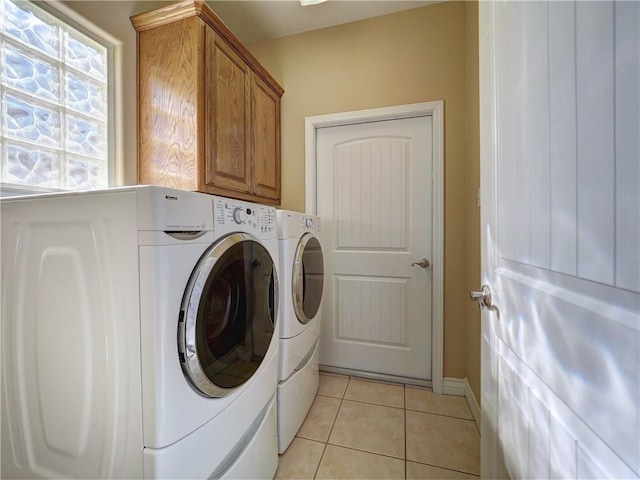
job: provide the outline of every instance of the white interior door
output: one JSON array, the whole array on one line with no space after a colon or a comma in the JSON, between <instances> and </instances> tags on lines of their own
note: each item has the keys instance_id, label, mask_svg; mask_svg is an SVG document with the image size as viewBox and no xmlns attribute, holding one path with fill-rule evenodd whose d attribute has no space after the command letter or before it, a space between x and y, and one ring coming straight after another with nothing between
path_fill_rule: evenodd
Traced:
<instances>
[{"instance_id":1,"label":"white interior door","mask_svg":"<svg viewBox=\"0 0 640 480\"><path fill-rule=\"evenodd\" d=\"M480 49L483 282L491 287L494 307L482 310L482 475L487 478L636 478L640 473L640 117L640 2L479 2Z\"/></svg>"},{"instance_id":2,"label":"white interior door","mask_svg":"<svg viewBox=\"0 0 640 480\"><path fill-rule=\"evenodd\" d=\"M432 118L428 116L322 128L317 131L317 211L322 221L322 242L325 255L325 279L320 362L324 365L346 369L427 380L431 379L432 299L432 269L430 264L432 253ZM414 263L424 259L422 266Z\"/></svg>"}]
</instances>

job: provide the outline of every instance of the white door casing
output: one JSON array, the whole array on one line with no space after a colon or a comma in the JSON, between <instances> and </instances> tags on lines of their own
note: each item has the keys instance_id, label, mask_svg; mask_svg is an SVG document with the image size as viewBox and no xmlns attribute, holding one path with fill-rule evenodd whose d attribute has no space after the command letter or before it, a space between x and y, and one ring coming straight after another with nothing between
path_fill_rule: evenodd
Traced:
<instances>
[{"instance_id":1,"label":"white door casing","mask_svg":"<svg viewBox=\"0 0 640 480\"><path fill-rule=\"evenodd\" d=\"M312 143L318 150L318 163L331 156L330 166L317 165L320 188L318 208L316 204L315 151L307 159L307 180L307 211L320 214L323 224L323 246L335 253L339 272L334 278L329 270L327 277L323 327L326 357L346 361L355 369L362 369L365 352L369 350L368 370L395 376L428 379L432 377L434 389L442 388L441 333L442 289L435 279L442 277L442 174L441 138L442 118L442 101L307 118L307 151ZM432 131L423 146L433 157L433 169L425 163L423 172L401 155L402 149L409 153L426 140L423 132L431 127ZM341 322L326 312L357 308L360 289L364 292L376 292L369 302L362 302L363 309L357 309ZM396 148L406 166L404 171L398 167L385 171L385 148ZM357 319L365 317L387 333L362 330L347 331ZM403 331L402 309L422 313L419 324ZM400 138L403 127L420 124L418 130L423 138L412 143ZM332 204L347 194L355 200L346 202L336 215L348 222L336 223L333 218ZM409 213L414 204L401 198L407 190L416 193L419 189L424 198L411 200L421 205L414 210L413 219ZM342 136L322 153L322 134L340 132ZM356 181L358 192L354 195L353 179L350 174L357 165L363 167L366 181ZM431 330L427 322L431 291L433 296L433 363L431 359ZM377 227L369 231L368 221L360 225L353 220L364 212ZM432 265L426 269L409 265L423 257L428 257ZM333 302L333 293L343 291L336 308L329 308ZM346 124L350 127L324 128L317 143L318 128ZM357 137L367 137L347 146L342 142L353 140L354 129ZM395 123L401 129L389 136L388 126ZM403 369L393 370L390 366L393 362L406 364ZM335 147L336 155L341 156L342 162L333 160L334 143L342 144ZM381 313L381 306L394 311L390 316ZM389 197L394 182L400 190ZM379 141L373 138L380 132L387 139ZM334 167L338 173L335 190L333 184ZM425 344L421 349L416 349L420 336ZM327 211L322 205L328 198L331 208ZM385 359L377 368L372 362L379 359ZM394 339L390 332L394 330L401 336ZM338 247L327 245L330 237ZM432 173L434 188L429 189ZM335 337L343 337L329 346ZM389 300L379 302L389 294ZM365 127L373 130L360 132Z\"/></svg>"},{"instance_id":2,"label":"white door casing","mask_svg":"<svg viewBox=\"0 0 640 480\"><path fill-rule=\"evenodd\" d=\"M491 287L494 307L482 310L482 477L496 478L637 478L640 474L640 147L640 2L481 2L479 6L482 229L482 281Z\"/></svg>"}]
</instances>

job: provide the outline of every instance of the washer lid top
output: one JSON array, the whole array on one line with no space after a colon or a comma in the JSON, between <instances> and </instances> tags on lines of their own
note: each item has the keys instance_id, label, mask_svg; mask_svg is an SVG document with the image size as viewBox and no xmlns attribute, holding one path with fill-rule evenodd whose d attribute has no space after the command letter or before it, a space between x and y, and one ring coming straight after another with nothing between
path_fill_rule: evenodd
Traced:
<instances>
[{"instance_id":1,"label":"washer lid top","mask_svg":"<svg viewBox=\"0 0 640 480\"><path fill-rule=\"evenodd\" d=\"M249 233L234 233L223 238L207 249L194 269L183 297L178 327L178 348L181 365L185 374L197 392L205 396L218 397L227 395L251 378L258 369L268 350L274 331L278 296L276 270L272 257L261 243Z\"/></svg>"},{"instance_id":2,"label":"washer lid top","mask_svg":"<svg viewBox=\"0 0 640 480\"><path fill-rule=\"evenodd\" d=\"M320 307L322 297L324 276L323 257L321 246L317 238L312 233L306 233L300 238L294 259L292 276L292 282L294 310L298 319L301 323L305 324L315 317Z\"/></svg>"}]
</instances>

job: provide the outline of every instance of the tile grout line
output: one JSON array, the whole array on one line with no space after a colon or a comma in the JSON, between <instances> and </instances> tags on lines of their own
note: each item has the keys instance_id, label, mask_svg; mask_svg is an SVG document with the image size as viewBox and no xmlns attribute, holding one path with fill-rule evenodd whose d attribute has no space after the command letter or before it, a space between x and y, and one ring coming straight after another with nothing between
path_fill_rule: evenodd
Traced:
<instances>
[{"instance_id":1,"label":"tile grout line","mask_svg":"<svg viewBox=\"0 0 640 480\"><path fill-rule=\"evenodd\" d=\"M314 480L317 478L318 473L327 448L329 444L329 440L334 427L344 399L351 377L348 377L347 384L343 393L340 399L340 403L337 410L326 440L324 443L324 448L314 474Z\"/></svg>"},{"instance_id":2,"label":"tile grout line","mask_svg":"<svg viewBox=\"0 0 640 480\"><path fill-rule=\"evenodd\" d=\"M476 421L472 418L468 418L451 414L439 413L431 411L420 410L413 408L409 408L405 406L398 406L380 403L365 401L358 399L344 398L340 398L341 402L343 400L356 403L361 403L367 405L377 406L396 409L403 410L411 412L420 413L442 417L472 422ZM334 398L338 399L339 397L317 394L320 396L328 398Z\"/></svg>"},{"instance_id":3,"label":"tile grout line","mask_svg":"<svg viewBox=\"0 0 640 480\"><path fill-rule=\"evenodd\" d=\"M466 401L467 405L467 406L471 412L471 407L469 399L466 395L464 397ZM481 435L480 426L478 423L479 422L475 422L475 418L472 420L476 423L476 427L477 429L479 434ZM472 416L473 418L473 413Z\"/></svg>"},{"instance_id":4,"label":"tile grout line","mask_svg":"<svg viewBox=\"0 0 640 480\"><path fill-rule=\"evenodd\" d=\"M327 443L324 443L324 445L323 450L317 465L314 473L313 478L315 480L319 471L322 460L326 451L327 445Z\"/></svg>"},{"instance_id":5,"label":"tile grout line","mask_svg":"<svg viewBox=\"0 0 640 480\"><path fill-rule=\"evenodd\" d=\"M407 388L405 383L403 386L403 389L404 422L403 426L404 430L404 476L405 480L408 478L408 474L407 443L407 413L406 415L407 409L407 399L406 390Z\"/></svg>"},{"instance_id":6,"label":"tile grout line","mask_svg":"<svg viewBox=\"0 0 640 480\"><path fill-rule=\"evenodd\" d=\"M410 462L426 466L433 467L440 469L463 474L472 476L477 478L481 478L482 477L478 475L467 471L456 469L435 464L430 463L426 463L415 460L413 460Z\"/></svg>"},{"instance_id":7,"label":"tile grout line","mask_svg":"<svg viewBox=\"0 0 640 480\"><path fill-rule=\"evenodd\" d=\"M381 407L390 408L398 410L405 410L405 408L403 407L396 406L378 403L364 401L344 398L345 401L347 401L355 403L360 403L366 405L376 406Z\"/></svg>"},{"instance_id":8,"label":"tile grout line","mask_svg":"<svg viewBox=\"0 0 640 480\"><path fill-rule=\"evenodd\" d=\"M461 420L475 423L475 420L453 415L448 415L448 414L426 411L407 408L406 411L431 415L453 419L457 420Z\"/></svg>"},{"instance_id":9,"label":"tile grout line","mask_svg":"<svg viewBox=\"0 0 640 480\"><path fill-rule=\"evenodd\" d=\"M327 446L330 445L341 449L348 450L355 452L363 453L368 454L374 456L387 458L387 459L403 461L403 459L399 457L387 454L374 452L366 450L362 450L358 448L349 446L334 444L329 444L328 442Z\"/></svg>"}]
</instances>

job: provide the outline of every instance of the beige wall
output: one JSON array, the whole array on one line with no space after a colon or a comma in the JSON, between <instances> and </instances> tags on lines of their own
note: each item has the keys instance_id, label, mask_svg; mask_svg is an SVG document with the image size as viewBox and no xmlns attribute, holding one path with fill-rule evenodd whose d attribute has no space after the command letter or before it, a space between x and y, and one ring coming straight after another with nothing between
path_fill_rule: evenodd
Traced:
<instances>
[{"instance_id":1,"label":"beige wall","mask_svg":"<svg viewBox=\"0 0 640 480\"><path fill-rule=\"evenodd\" d=\"M467 24L465 18L468 10L464 2L446 2L386 16L273 40L249 46L253 53L285 89L282 105L282 182L283 208L304 211L304 117L315 115L444 99L445 109L445 229L444 372L446 377L466 378L469 365L477 364L480 358L468 360L466 353L470 343L479 343L479 334L476 340L467 337L469 308L467 271L468 207L470 196L475 202L475 190L468 194L470 185L468 166L470 155L466 97L471 86L464 78L471 59L467 59L466 50L471 42L466 41Z\"/></svg>"}]
</instances>

